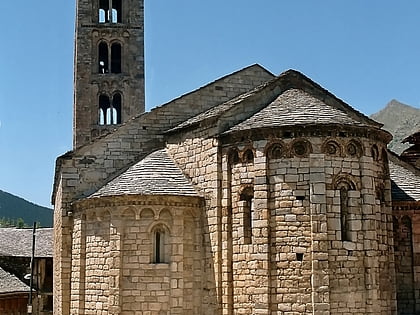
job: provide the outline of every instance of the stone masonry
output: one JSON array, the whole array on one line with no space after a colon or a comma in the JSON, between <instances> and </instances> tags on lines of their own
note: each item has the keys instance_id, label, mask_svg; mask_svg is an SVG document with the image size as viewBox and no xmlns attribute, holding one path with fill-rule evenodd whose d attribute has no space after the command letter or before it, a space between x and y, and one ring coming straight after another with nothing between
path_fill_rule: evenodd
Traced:
<instances>
[{"instance_id":1,"label":"stone masonry","mask_svg":"<svg viewBox=\"0 0 420 315\"><path fill-rule=\"evenodd\" d=\"M373 315L416 314L420 304L419 270L416 226L420 222L415 214L420 199L411 183L419 182L420 174L396 158L390 163L386 147L392 137L380 124L363 115L299 72L290 69L277 77L259 65L253 65L226 76L144 114L143 0L77 0L75 71L74 149L57 159L52 200L55 212L54 315L92 314L153 315L231 315L235 314L270 315ZM395 174L405 174L401 182Z\"/></svg>"}]
</instances>

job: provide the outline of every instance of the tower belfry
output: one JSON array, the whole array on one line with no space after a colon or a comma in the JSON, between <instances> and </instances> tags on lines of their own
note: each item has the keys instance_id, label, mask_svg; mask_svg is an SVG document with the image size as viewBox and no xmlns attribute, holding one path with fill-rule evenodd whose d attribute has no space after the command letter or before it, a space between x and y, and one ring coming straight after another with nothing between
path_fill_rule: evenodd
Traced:
<instances>
[{"instance_id":1,"label":"tower belfry","mask_svg":"<svg viewBox=\"0 0 420 315\"><path fill-rule=\"evenodd\" d=\"M74 105L73 146L77 148L133 117L143 112L145 107L144 94L144 0L77 0L76 34L75 39Z\"/></svg>"}]
</instances>

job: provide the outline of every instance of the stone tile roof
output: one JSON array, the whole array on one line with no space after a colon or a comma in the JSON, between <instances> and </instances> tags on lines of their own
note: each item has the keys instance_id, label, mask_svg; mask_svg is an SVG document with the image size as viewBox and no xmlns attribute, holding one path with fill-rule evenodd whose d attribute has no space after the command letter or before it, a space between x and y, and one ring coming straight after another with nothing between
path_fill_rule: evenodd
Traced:
<instances>
[{"instance_id":1,"label":"stone tile roof","mask_svg":"<svg viewBox=\"0 0 420 315\"><path fill-rule=\"evenodd\" d=\"M19 279L15 276L7 272L1 268L0 269L0 296L1 294L22 293L29 293L30 289L29 286L24 283Z\"/></svg>"},{"instance_id":2,"label":"stone tile roof","mask_svg":"<svg viewBox=\"0 0 420 315\"><path fill-rule=\"evenodd\" d=\"M25 257L31 257L32 251L32 228L19 229L15 228L0 228L0 256ZM53 228L40 228L36 230L35 253L35 257L53 257Z\"/></svg>"},{"instance_id":3,"label":"stone tile roof","mask_svg":"<svg viewBox=\"0 0 420 315\"><path fill-rule=\"evenodd\" d=\"M328 124L338 124L349 125L368 126L365 124L356 120L341 109L328 105L304 91L297 89L289 89L278 96L272 103L243 122L231 128L228 132L242 130L267 127L275 127L299 125Z\"/></svg>"},{"instance_id":4,"label":"stone tile roof","mask_svg":"<svg viewBox=\"0 0 420 315\"><path fill-rule=\"evenodd\" d=\"M343 113L347 113L348 118L353 117L353 122L357 122L366 126L381 128L383 125L371 119L344 102L322 87L298 71L293 70L289 70L284 72L274 79L260 85L252 90L224 103L218 105L210 109L187 120L173 128L167 131L169 133L194 126L206 120L218 119L226 113L233 109L237 105L246 101L256 104L255 102L259 102L258 95L265 97L273 93L277 93L269 103L271 103L283 92L291 89L298 90L307 91L316 95L321 99L329 100L321 104L332 103L335 105L329 107L335 110L333 113L329 113L329 118L335 113L339 113L339 119L342 118ZM302 98L298 105L304 104ZM312 96L312 102L318 98ZM260 103L257 107L261 105Z\"/></svg>"},{"instance_id":5,"label":"stone tile roof","mask_svg":"<svg viewBox=\"0 0 420 315\"><path fill-rule=\"evenodd\" d=\"M394 155L389 153L390 161L389 165L392 188L392 199L396 201L420 201L420 172L413 167L409 164L399 159L398 156Z\"/></svg>"},{"instance_id":6,"label":"stone tile roof","mask_svg":"<svg viewBox=\"0 0 420 315\"><path fill-rule=\"evenodd\" d=\"M196 124L204 120L207 120L212 118L216 118L223 113L234 107L236 104L240 103L244 100L254 95L265 86L269 83L264 83L264 84L252 90L234 98L233 99L218 105L208 110L189 119L180 124L174 128L173 128L168 131L173 131L182 129Z\"/></svg>"},{"instance_id":7,"label":"stone tile roof","mask_svg":"<svg viewBox=\"0 0 420 315\"><path fill-rule=\"evenodd\" d=\"M127 194L131 195L135 194L142 195L171 195L194 196L198 195L193 186L183 174L170 157L165 149L153 152L142 160L131 167L125 172L111 181L87 198L96 198L110 196L126 195Z\"/></svg>"}]
</instances>

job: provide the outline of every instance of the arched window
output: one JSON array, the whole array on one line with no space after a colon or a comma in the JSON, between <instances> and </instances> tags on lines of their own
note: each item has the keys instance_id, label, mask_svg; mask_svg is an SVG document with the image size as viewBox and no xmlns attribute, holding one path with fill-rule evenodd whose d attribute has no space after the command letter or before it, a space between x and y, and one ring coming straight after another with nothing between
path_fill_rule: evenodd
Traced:
<instances>
[{"instance_id":1,"label":"arched window","mask_svg":"<svg viewBox=\"0 0 420 315\"><path fill-rule=\"evenodd\" d=\"M110 119L109 117L110 111L109 113L110 107L110 101L108 96L104 95L100 95L99 98L99 125L104 125L109 124Z\"/></svg>"},{"instance_id":2,"label":"arched window","mask_svg":"<svg viewBox=\"0 0 420 315\"><path fill-rule=\"evenodd\" d=\"M340 232L342 241L352 241L351 236L351 221L350 223L351 215L351 210L354 205L355 201L350 199L355 197L354 192L351 196L350 192L356 190L356 185L350 180L346 178L342 178L336 185L336 189L337 189L339 193L340 207Z\"/></svg>"},{"instance_id":3,"label":"arched window","mask_svg":"<svg viewBox=\"0 0 420 315\"><path fill-rule=\"evenodd\" d=\"M163 263L167 263L169 262L168 239L169 236L166 230L161 226L155 228L152 233L153 237L153 245L152 262L156 264Z\"/></svg>"},{"instance_id":4,"label":"arched window","mask_svg":"<svg viewBox=\"0 0 420 315\"><path fill-rule=\"evenodd\" d=\"M121 23L122 21L122 1L120 0L112 0L112 15L111 22L114 23Z\"/></svg>"},{"instance_id":5,"label":"arched window","mask_svg":"<svg viewBox=\"0 0 420 315\"><path fill-rule=\"evenodd\" d=\"M340 211L341 233L341 240L344 241L348 241L350 240L349 233L349 226L348 221L349 217L348 204L348 187L344 186L343 185L340 189Z\"/></svg>"},{"instance_id":6,"label":"arched window","mask_svg":"<svg viewBox=\"0 0 420 315\"><path fill-rule=\"evenodd\" d=\"M99 23L121 23L122 21L122 1L120 0L99 0L99 11L98 13Z\"/></svg>"},{"instance_id":7,"label":"arched window","mask_svg":"<svg viewBox=\"0 0 420 315\"><path fill-rule=\"evenodd\" d=\"M254 215L254 192L253 187L247 187L242 190L239 199L241 203L242 208L243 220L243 226L244 244L251 244L252 242L253 217Z\"/></svg>"},{"instance_id":8,"label":"arched window","mask_svg":"<svg viewBox=\"0 0 420 315\"><path fill-rule=\"evenodd\" d=\"M120 124L122 121L121 117L122 117L121 111L122 109L122 101L121 103L122 98L120 93L114 93L111 104L109 97L103 94L99 96L99 114L98 112L99 117L98 121L99 125L109 125Z\"/></svg>"},{"instance_id":9,"label":"arched window","mask_svg":"<svg viewBox=\"0 0 420 315\"><path fill-rule=\"evenodd\" d=\"M109 0L99 0L99 23L105 23L109 22Z\"/></svg>"},{"instance_id":10,"label":"arched window","mask_svg":"<svg viewBox=\"0 0 420 315\"><path fill-rule=\"evenodd\" d=\"M114 73L121 73L121 45L118 43L114 43L111 47L111 72Z\"/></svg>"},{"instance_id":11,"label":"arched window","mask_svg":"<svg viewBox=\"0 0 420 315\"><path fill-rule=\"evenodd\" d=\"M98 72L102 74L108 73L109 69L108 46L106 43L102 42L101 42L98 47Z\"/></svg>"},{"instance_id":12,"label":"arched window","mask_svg":"<svg viewBox=\"0 0 420 315\"><path fill-rule=\"evenodd\" d=\"M115 93L113 97L112 106L114 110L113 115L113 124L121 124L122 120L122 98L120 93Z\"/></svg>"}]
</instances>

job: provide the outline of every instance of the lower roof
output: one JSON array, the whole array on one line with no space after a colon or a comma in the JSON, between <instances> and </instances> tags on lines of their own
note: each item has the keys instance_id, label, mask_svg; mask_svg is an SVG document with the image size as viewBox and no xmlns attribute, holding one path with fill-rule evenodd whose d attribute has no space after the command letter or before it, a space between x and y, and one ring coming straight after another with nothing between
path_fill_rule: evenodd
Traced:
<instances>
[{"instance_id":1,"label":"lower roof","mask_svg":"<svg viewBox=\"0 0 420 315\"><path fill-rule=\"evenodd\" d=\"M165 149L161 149L152 153L131 167L122 174L101 188L87 198L96 198L112 196L129 195L160 195L199 196L193 186L174 162Z\"/></svg>"},{"instance_id":2,"label":"lower roof","mask_svg":"<svg viewBox=\"0 0 420 315\"><path fill-rule=\"evenodd\" d=\"M15 294L22 293L20 294L25 293L26 294L30 292L30 290L29 286L24 283L19 279L15 276L7 272L0 267L0 295L9 294L9 295L13 293Z\"/></svg>"}]
</instances>

